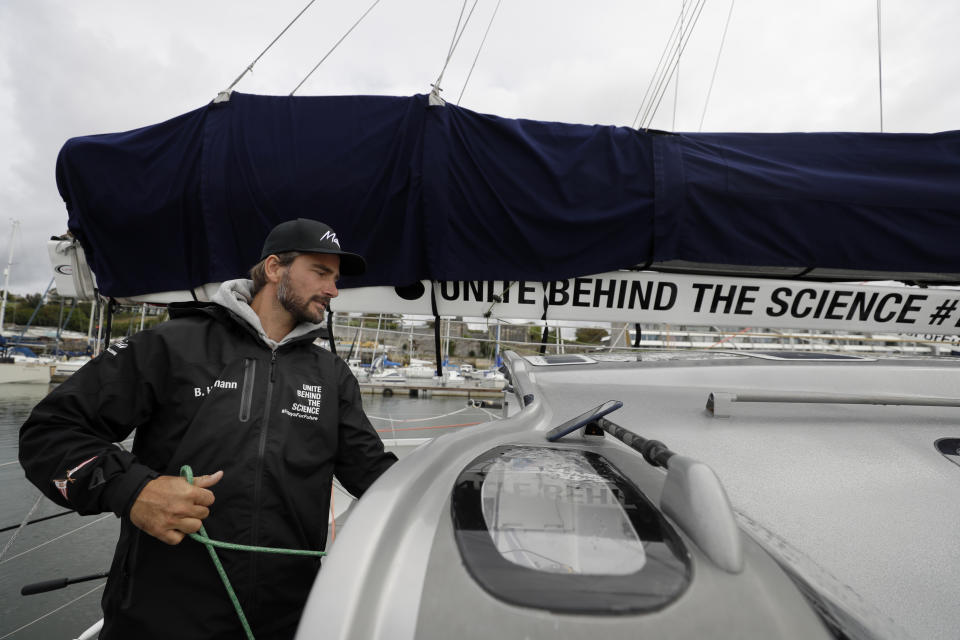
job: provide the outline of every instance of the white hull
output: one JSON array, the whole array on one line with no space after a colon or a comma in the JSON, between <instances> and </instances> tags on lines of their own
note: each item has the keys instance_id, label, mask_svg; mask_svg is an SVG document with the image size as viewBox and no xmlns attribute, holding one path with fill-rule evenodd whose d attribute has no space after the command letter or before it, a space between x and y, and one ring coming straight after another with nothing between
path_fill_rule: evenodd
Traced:
<instances>
[{"instance_id":1,"label":"white hull","mask_svg":"<svg viewBox=\"0 0 960 640\"><path fill-rule=\"evenodd\" d=\"M0 384L9 383L24 383L49 384L51 380L51 365L39 363L22 363L15 362L11 363L0 363Z\"/></svg>"},{"instance_id":2,"label":"white hull","mask_svg":"<svg viewBox=\"0 0 960 640\"><path fill-rule=\"evenodd\" d=\"M52 381L57 382L63 381L72 375L88 362L90 361L90 357L79 357L70 360L58 362L54 367L52 373Z\"/></svg>"}]
</instances>

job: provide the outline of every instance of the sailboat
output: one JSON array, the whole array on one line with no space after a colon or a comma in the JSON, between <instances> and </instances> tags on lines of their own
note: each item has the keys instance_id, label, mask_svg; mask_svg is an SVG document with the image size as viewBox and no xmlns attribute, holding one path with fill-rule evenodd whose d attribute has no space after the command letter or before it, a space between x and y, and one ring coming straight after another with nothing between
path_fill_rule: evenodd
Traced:
<instances>
[{"instance_id":1,"label":"sailboat","mask_svg":"<svg viewBox=\"0 0 960 640\"><path fill-rule=\"evenodd\" d=\"M50 384L52 366L49 362L22 354L18 351L10 348L17 345L11 345L2 334L4 325L9 287L9 281L13 260L14 241L19 225L19 221L13 221L7 265L4 269L4 276L2 300L0 304L0 344L2 348L0 360L0 384L13 383Z\"/></svg>"},{"instance_id":2,"label":"sailboat","mask_svg":"<svg viewBox=\"0 0 960 640\"><path fill-rule=\"evenodd\" d=\"M342 309L447 315L659 321L728 326L790 326L957 335L957 291L936 286L960 281L953 239L960 236L959 184L950 178L959 168L960 134L670 134L508 119L430 103L428 98L233 96L136 132L73 139L62 150L57 173L75 241L60 252L78 275L90 264L102 295L133 300L205 298L219 281L243 274L270 224L316 200L331 203L325 216L349 246L371 257L368 274L345 285ZM945 637L960 625L952 600L960 584L948 568L960 521L945 505L957 502L959 370L955 362L789 352L731 352L506 356L511 417L487 428L437 439L406 457L355 507L318 579L297 637L398 638L487 637L493 620L500 635L633 637L640 630L673 636L818 637ZM136 149L160 147L170 163L189 158L196 172L150 171L162 189L99 191L88 170L116 172L119 184L141 183L147 173ZM161 238L171 248L144 262L134 237ZM150 225L175 210L191 212L177 229ZM253 174L263 191L236 189L228 176ZM845 232L825 238L811 219L828 219ZM925 287L862 284L895 278ZM357 161L339 171L331 160L349 154ZM553 165L531 161L544 156L564 159ZM168 192L167 201L140 194ZM547 184L570 185L560 195Z\"/></svg>"},{"instance_id":3,"label":"sailboat","mask_svg":"<svg viewBox=\"0 0 960 640\"><path fill-rule=\"evenodd\" d=\"M166 122L125 133L76 138L65 144L57 163L57 183L68 207L70 239L57 241L58 290L82 297L98 294L122 301L208 300L218 282L244 274L272 224L318 209L350 248L369 257L369 273L345 282L337 310L454 316L636 322L913 333L948 339L960 333L956 240L960 235L960 131L931 134L684 134L504 118L444 103L429 95L280 97L235 93ZM354 508L317 577L297 638L604 637L948 638L960 627L953 556L960 520L949 506L960 501L959 367L951 360L822 353L634 350L627 353L505 355L506 420L432 440L395 465ZM138 237L165 248L145 261Z\"/></svg>"}]
</instances>

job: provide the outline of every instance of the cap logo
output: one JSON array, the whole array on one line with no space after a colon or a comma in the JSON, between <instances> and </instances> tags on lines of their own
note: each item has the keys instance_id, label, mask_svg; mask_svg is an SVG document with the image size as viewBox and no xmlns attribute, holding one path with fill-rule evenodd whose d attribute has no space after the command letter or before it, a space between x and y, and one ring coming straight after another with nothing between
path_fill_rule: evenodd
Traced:
<instances>
[{"instance_id":1,"label":"cap logo","mask_svg":"<svg viewBox=\"0 0 960 640\"><path fill-rule=\"evenodd\" d=\"M326 231L320 240L321 242L328 239L335 244L340 249L340 244L335 233L331 231Z\"/></svg>"}]
</instances>

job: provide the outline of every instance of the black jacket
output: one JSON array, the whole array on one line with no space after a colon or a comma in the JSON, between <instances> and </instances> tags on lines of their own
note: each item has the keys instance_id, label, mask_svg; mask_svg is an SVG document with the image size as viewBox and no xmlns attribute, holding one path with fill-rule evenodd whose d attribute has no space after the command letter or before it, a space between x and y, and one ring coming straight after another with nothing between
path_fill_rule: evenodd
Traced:
<instances>
[{"instance_id":1,"label":"black jacket","mask_svg":"<svg viewBox=\"0 0 960 640\"><path fill-rule=\"evenodd\" d=\"M322 550L326 542L333 475L358 498L397 458L386 451L362 410L358 382L341 359L312 344L318 332L307 334L272 351L248 324L216 304L171 305L172 320L115 344L58 387L36 407L20 432L20 459L29 479L53 500L86 515L111 510L122 518L121 533L103 600L105 623L101 638L242 638L239 622L205 547L188 538L176 546L166 545L130 524L128 513L141 488L157 474L178 475L181 465L189 464L197 476L223 469L225 477L211 489L217 498L204 525L212 539L262 546ZM258 639L291 637L320 562L310 558L219 550L219 555ZM112 444L137 429L131 453Z\"/></svg>"}]
</instances>

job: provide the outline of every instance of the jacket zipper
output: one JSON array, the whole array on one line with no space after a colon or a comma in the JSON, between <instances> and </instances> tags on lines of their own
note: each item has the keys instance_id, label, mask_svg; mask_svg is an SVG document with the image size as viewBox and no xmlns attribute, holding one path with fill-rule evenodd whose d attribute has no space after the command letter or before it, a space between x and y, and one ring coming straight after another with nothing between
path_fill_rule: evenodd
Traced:
<instances>
[{"instance_id":1,"label":"jacket zipper","mask_svg":"<svg viewBox=\"0 0 960 640\"><path fill-rule=\"evenodd\" d=\"M271 400L275 376L275 368L277 356L277 350L272 350L263 419L259 440L254 492L254 509L252 527L252 545L259 545L260 497L265 453L271 410ZM251 553L250 587L253 597L255 608L259 604L256 595L257 573L257 553Z\"/></svg>"},{"instance_id":2,"label":"jacket zipper","mask_svg":"<svg viewBox=\"0 0 960 640\"><path fill-rule=\"evenodd\" d=\"M238 418L240 422L247 422L250 417L255 376L256 362L255 358L247 358L244 360L243 373L243 382L240 409Z\"/></svg>"}]
</instances>

